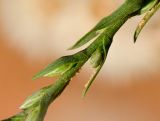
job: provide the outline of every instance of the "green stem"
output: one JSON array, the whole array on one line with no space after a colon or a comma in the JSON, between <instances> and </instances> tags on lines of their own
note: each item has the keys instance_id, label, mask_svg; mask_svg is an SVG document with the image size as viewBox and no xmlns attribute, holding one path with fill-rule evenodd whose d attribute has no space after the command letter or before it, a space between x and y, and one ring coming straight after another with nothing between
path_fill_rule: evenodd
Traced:
<instances>
[{"instance_id":1,"label":"green stem","mask_svg":"<svg viewBox=\"0 0 160 121\"><path fill-rule=\"evenodd\" d=\"M106 40L108 44L109 45L111 44L112 43L112 39L111 39L114 35L125 22L131 17L135 15L134 13L138 12L141 8L142 6L143 0L127 0L119 9L107 18L107 22L106 20L103 25L108 26L106 31L105 34L109 36L108 37ZM52 101L51 99L50 103L60 95L68 84L69 84L70 80L77 72L85 63L90 57L95 50L96 50L97 46L101 46L103 42L102 43L101 39L98 39L95 41L88 47L82 51L75 54L76 55L78 55L80 57L84 56L84 53L86 58L79 64L74 68L68 71L58 79L58 81L53 85L52 86L49 91L52 96ZM100 28L100 30L102 25L96 25ZM110 45L109 47L108 45L108 49L109 49ZM102 22L104 20L103 18ZM56 94L55 92L56 90Z\"/></svg>"},{"instance_id":2,"label":"green stem","mask_svg":"<svg viewBox=\"0 0 160 121\"><path fill-rule=\"evenodd\" d=\"M105 28L104 32L92 43L85 49L73 55L73 57L74 57L80 60L76 65L62 75L60 77L53 85L43 88L45 90L43 96L38 99L41 101L37 101L38 103L38 107L37 104L32 107L31 106L27 108L26 109L27 105L24 109L24 113L19 114L9 119L3 121L27 121L33 119L35 119L31 121L43 121L45 115L48 107L63 91L65 88L69 83L71 79L80 69L92 55L97 48L104 45L102 44L105 43L107 44L105 45L108 52L110 46L112 42L112 39L115 34L119 29L129 18L133 16L138 15L139 10L143 7L143 4L145 0L127 0L123 5L112 14L110 16L106 17L99 22L93 29L100 30L104 28ZM31 109L36 107L40 110L39 116L36 112L35 116L28 118L33 109ZM105 36L105 40L104 40L100 38L104 38ZM39 107L40 105L40 109ZM27 116L27 120L26 118Z\"/></svg>"},{"instance_id":3,"label":"green stem","mask_svg":"<svg viewBox=\"0 0 160 121\"><path fill-rule=\"evenodd\" d=\"M144 0L127 0L120 8L111 15L108 17L106 22L105 18L101 20L104 21L104 24L99 25L99 24L95 27L98 27L100 30L103 25L108 26L106 31L105 34L108 35L108 38L105 40L108 41L108 44L111 44L112 39L111 39L118 30L130 17L134 15L134 13L141 9L143 1ZM102 45L103 41L102 43L101 39L96 39L91 45L82 51L75 54L75 55L79 55L77 56L81 57L85 54L86 59L84 60L78 65L74 68L68 71L58 79L58 80L50 89L50 94L54 94L51 102L63 91L66 86L70 81L70 80L83 65L89 58L96 49L98 44L98 46ZM57 90L57 92L55 95L55 90Z\"/></svg>"}]
</instances>

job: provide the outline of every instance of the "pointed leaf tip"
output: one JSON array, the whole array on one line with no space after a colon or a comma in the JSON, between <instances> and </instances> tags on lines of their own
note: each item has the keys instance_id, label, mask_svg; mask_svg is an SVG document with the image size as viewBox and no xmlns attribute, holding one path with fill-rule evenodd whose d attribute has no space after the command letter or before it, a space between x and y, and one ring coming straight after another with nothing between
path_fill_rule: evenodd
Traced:
<instances>
[{"instance_id":1,"label":"pointed leaf tip","mask_svg":"<svg viewBox=\"0 0 160 121\"><path fill-rule=\"evenodd\" d=\"M90 87L98 74L101 69L103 65L103 64L99 66L99 68L98 66L95 72L92 76L90 80L85 84L85 88L82 94L83 99L84 98L89 90Z\"/></svg>"},{"instance_id":2,"label":"pointed leaf tip","mask_svg":"<svg viewBox=\"0 0 160 121\"><path fill-rule=\"evenodd\" d=\"M138 35L137 36L137 31L135 31L134 36L134 43L136 43Z\"/></svg>"}]
</instances>

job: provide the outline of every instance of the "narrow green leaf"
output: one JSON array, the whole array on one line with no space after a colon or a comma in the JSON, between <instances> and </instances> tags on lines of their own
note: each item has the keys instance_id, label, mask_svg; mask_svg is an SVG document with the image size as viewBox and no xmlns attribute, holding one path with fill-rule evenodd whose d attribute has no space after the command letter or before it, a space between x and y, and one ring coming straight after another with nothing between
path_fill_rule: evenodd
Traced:
<instances>
[{"instance_id":1,"label":"narrow green leaf","mask_svg":"<svg viewBox=\"0 0 160 121\"><path fill-rule=\"evenodd\" d=\"M34 93L26 99L26 100L21 106L21 107L19 108L24 110L29 108L33 106L38 104L40 101L45 100L46 100L46 97L47 99L49 95L47 91L51 88L51 84L50 86L45 87Z\"/></svg>"},{"instance_id":2,"label":"narrow green leaf","mask_svg":"<svg viewBox=\"0 0 160 121\"><path fill-rule=\"evenodd\" d=\"M99 30L95 28L89 32L78 41L71 47L68 49L70 50L78 48L82 46L90 41L95 38L99 36L104 30L104 29Z\"/></svg>"},{"instance_id":3,"label":"narrow green leaf","mask_svg":"<svg viewBox=\"0 0 160 121\"><path fill-rule=\"evenodd\" d=\"M27 98L25 102L21 105L20 109L26 109L31 107L36 104L43 99L45 92L42 90L41 90L37 92Z\"/></svg>"},{"instance_id":4,"label":"narrow green leaf","mask_svg":"<svg viewBox=\"0 0 160 121\"><path fill-rule=\"evenodd\" d=\"M102 50L104 51L101 52L103 56L103 61L102 59L101 64L100 62L98 66L95 71L95 72L92 76L90 80L86 83L85 88L82 94L82 97L85 97L90 87L98 74L103 66L105 62L107 55L109 49L111 44L107 45L106 44L107 44L106 39L107 41L106 36L105 36L101 39L103 39L103 43ZM98 56L100 55L97 55L99 52L95 55L95 57ZM107 49L106 47L107 46Z\"/></svg>"},{"instance_id":5,"label":"narrow green leaf","mask_svg":"<svg viewBox=\"0 0 160 121\"><path fill-rule=\"evenodd\" d=\"M95 31L91 31L84 36L71 47L67 50L70 50L75 49L81 47L82 46L97 36L96 32Z\"/></svg>"},{"instance_id":6,"label":"narrow green leaf","mask_svg":"<svg viewBox=\"0 0 160 121\"><path fill-rule=\"evenodd\" d=\"M34 76L33 77L32 79L34 80L39 78L42 77L50 77L62 75L64 73L68 70L72 68L77 62L78 64L78 60L72 56L64 56L60 58L54 62L50 64L44 69Z\"/></svg>"},{"instance_id":7,"label":"narrow green leaf","mask_svg":"<svg viewBox=\"0 0 160 121\"><path fill-rule=\"evenodd\" d=\"M99 65L101 66L98 66L95 72L89 81L85 84L85 88L83 92L82 97L85 97L90 87L98 74L101 69L103 65Z\"/></svg>"}]
</instances>

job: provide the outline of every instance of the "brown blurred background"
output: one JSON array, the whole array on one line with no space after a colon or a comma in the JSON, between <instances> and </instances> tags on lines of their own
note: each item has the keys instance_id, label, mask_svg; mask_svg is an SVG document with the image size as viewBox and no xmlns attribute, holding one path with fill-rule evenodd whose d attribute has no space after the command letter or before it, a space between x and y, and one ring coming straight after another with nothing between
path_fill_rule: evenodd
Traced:
<instances>
[{"instance_id":1,"label":"brown blurred background","mask_svg":"<svg viewBox=\"0 0 160 121\"><path fill-rule=\"evenodd\" d=\"M84 34L96 24L102 17L108 15L116 9L124 1L98 0L17 0L1 0L0 3L0 119L6 118L19 112L18 107L22 104L26 97L42 87L54 82L55 79L40 79L36 81L31 80L32 76L52 61L59 57L77 51L65 51ZM102 70L85 99L81 99L81 93L87 80L92 73L89 65L86 65L78 76L77 75L64 92L50 107L45 120L48 121L73 121L127 121L160 121L160 53L159 55L160 47L160 13L157 13L147 25L140 35L136 44L133 43L133 34L140 17L136 17L128 21L120 30L116 35L108 56L108 58Z\"/></svg>"}]
</instances>

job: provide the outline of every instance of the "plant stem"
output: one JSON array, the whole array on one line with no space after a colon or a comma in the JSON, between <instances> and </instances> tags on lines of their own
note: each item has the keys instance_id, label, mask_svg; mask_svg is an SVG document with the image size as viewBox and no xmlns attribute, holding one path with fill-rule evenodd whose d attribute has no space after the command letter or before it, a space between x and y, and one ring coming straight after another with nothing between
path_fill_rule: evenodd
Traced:
<instances>
[{"instance_id":1,"label":"plant stem","mask_svg":"<svg viewBox=\"0 0 160 121\"><path fill-rule=\"evenodd\" d=\"M12 117L9 119L3 121L32 121L43 121L49 105L62 93L65 88L69 83L72 78L80 69L87 61L90 58L97 48L103 46L104 40L106 44L105 45L105 46L107 53L109 49L112 42L112 39L115 34L119 29L129 18L139 14L139 12L143 6L145 0L126 0L126 2L119 7L116 11L109 16L102 19L93 29L93 31L96 30L101 30L105 28L105 30L96 38L94 42L89 45L88 47L81 51L76 53L77 54L70 55L77 59L80 61L71 68L71 69L67 71L62 75L60 77L54 84L44 88L39 91L39 92L42 91L42 97L40 94L40 98L35 101L38 101L34 104L30 106L26 105L22 108L24 111L23 115L20 114ZM36 114L30 117L30 115L32 115L34 108L38 108L38 110ZM40 105L40 109L39 107Z\"/></svg>"},{"instance_id":2,"label":"plant stem","mask_svg":"<svg viewBox=\"0 0 160 121\"><path fill-rule=\"evenodd\" d=\"M99 25L99 29L101 29L101 26L105 24L107 24L104 26L108 26L105 34L109 35L108 36L108 40L107 38L106 42L107 40L109 45L110 45L112 41L112 39L111 39L118 30L130 17L134 16L134 13L138 11L142 6L143 0L129 0L123 4L120 8L107 18L108 21L104 21L106 22L100 26ZM52 96L52 99L50 101L51 104L57 97L58 96L62 93L65 88L69 83L71 79L79 70L85 63L89 58L95 50L97 47L97 45L102 45L102 41L98 39L95 41L88 47L82 51L75 54L82 56L79 54L81 53L83 57L84 52L86 56L86 59L84 60L74 68L70 70L60 77L57 82L53 85L52 86L49 91ZM108 46L108 50L109 48L110 46Z\"/></svg>"}]
</instances>

